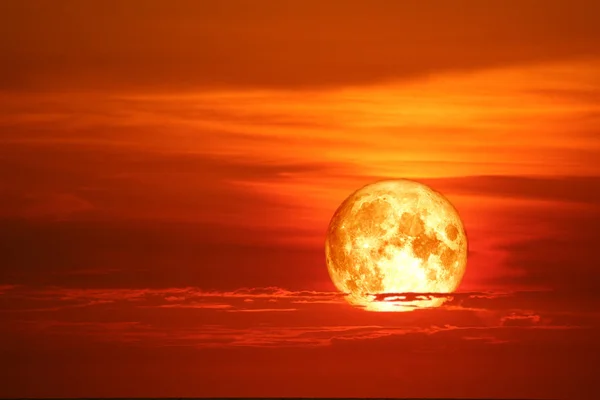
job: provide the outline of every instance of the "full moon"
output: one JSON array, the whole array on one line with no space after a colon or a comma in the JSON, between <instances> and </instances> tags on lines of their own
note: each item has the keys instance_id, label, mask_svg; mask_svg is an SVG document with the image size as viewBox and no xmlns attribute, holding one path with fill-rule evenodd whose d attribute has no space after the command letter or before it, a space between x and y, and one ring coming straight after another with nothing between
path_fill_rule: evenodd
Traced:
<instances>
[{"instance_id":1,"label":"full moon","mask_svg":"<svg viewBox=\"0 0 600 400\"><path fill-rule=\"evenodd\" d=\"M338 290L347 294L346 299L350 304L372 311L409 311L419 308L439 306L444 302L444 298L423 296L402 301L388 301L376 299L377 295L409 293L452 293L457 289L465 272L467 259L467 239L461 219L455 208L443 195L420 183L408 180L388 180L370 184L351 194L336 210L330 222L327 234L325 248L327 266L331 279Z\"/></svg>"}]
</instances>

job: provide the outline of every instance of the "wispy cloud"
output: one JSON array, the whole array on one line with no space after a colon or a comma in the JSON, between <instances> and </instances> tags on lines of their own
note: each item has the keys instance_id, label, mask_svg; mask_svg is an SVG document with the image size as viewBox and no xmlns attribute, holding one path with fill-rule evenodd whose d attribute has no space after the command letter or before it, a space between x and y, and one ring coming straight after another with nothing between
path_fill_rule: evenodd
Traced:
<instances>
[{"instance_id":1,"label":"wispy cloud","mask_svg":"<svg viewBox=\"0 0 600 400\"><path fill-rule=\"evenodd\" d=\"M75 336L96 340L135 343L146 346L178 345L196 347L228 347L326 346L338 341L374 340L386 337L410 334L432 335L451 330L463 332L464 340L476 340L492 344L500 344L510 339L501 339L507 329L563 330L593 327L597 319L593 310L576 313L554 310L554 304L564 302L563 294L546 291L526 292L479 292L446 294L430 293L396 293L373 296L379 301L412 301L416 299L444 298L447 302L439 308L419 309L409 313L385 313L367 312L350 306L344 299L344 295L336 292L294 291L276 287L258 288L245 288L229 291L206 291L193 287L154 289L117 289L19 288L9 287L3 294L2 317L11 330ZM108 314L118 319L135 317L134 321L123 322L105 318ZM148 316L156 313L168 322L160 323ZM258 314L265 324L256 324ZM102 319L90 322L95 317Z\"/></svg>"},{"instance_id":2,"label":"wispy cloud","mask_svg":"<svg viewBox=\"0 0 600 400\"><path fill-rule=\"evenodd\" d=\"M525 311L525 312L518 313L512 312L508 315L501 318L501 322L503 326L535 326L540 324L541 320L541 316L534 313L530 311L529 312Z\"/></svg>"},{"instance_id":3,"label":"wispy cloud","mask_svg":"<svg viewBox=\"0 0 600 400\"><path fill-rule=\"evenodd\" d=\"M3 294L17 288L19 286L15 285L0 285L0 294Z\"/></svg>"},{"instance_id":4,"label":"wispy cloud","mask_svg":"<svg viewBox=\"0 0 600 400\"><path fill-rule=\"evenodd\" d=\"M266 308L261 305L274 303L283 304L299 304L322 303L345 304L344 294L336 292L301 291L292 291L276 287L254 288L243 288L232 291L208 291L192 287L156 289L94 289L48 288L39 289L25 288L15 292L16 286L3 286L4 291L11 291L10 296L21 301L9 306L0 311L28 311L21 305L31 303L53 305L46 310L57 310L62 308L83 307L91 307L102 304L119 303L130 303L136 307L154 308L207 309L222 310L244 312L289 311L296 310L289 308ZM41 310L45 308L35 307L31 310Z\"/></svg>"},{"instance_id":5,"label":"wispy cloud","mask_svg":"<svg viewBox=\"0 0 600 400\"><path fill-rule=\"evenodd\" d=\"M262 310L280 308L291 309L290 305L306 307L314 304L350 307L344 298L346 294L339 292L323 292L311 290L295 291L278 287L244 288L228 291L204 290L196 287L129 289L84 289L53 287L39 288L11 285L3 285L0 289L7 298L18 299L23 303L32 302L48 304L57 307L91 307L102 304L121 303L134 307L157 308L208 308L219 309L232 308L236 310ZM550 290L537 290L533 291L491 291L443 293L383 293L370 295L372 301L397 303L403 305L421 300L444 299L443 305L437 308L474 310L481 309L495 310L509 309L517 298L522 309L528 306L540 306L547 300L566 298L577 301L587 294L569 293ZM15 303L8 303L3 309L26 310ZM263 307L267 303L278 307Z\"/></svg>"},{"instance_id":6,"label":"wispy cloud","mask_svg":"<svg viewBox=\"0 0 600 400\"><path fill-rule=\"evenodd\" d=\"M135 321L129 322L67 322L48 320L30 323L20 321L19 328L45 335L75 336L105 342L118 342L137 343L142 346L149 347L170 345L187 346L196 348L217 347L301 347L328 346L340 341L366 341L408 335L412 337L416 335L433 336L446 332L457 332L456 338L467 340L478 340L495 344L506 342L496 339L505 335L504 331L518 329L559 330L584 329L576 326L542 326L520 325L472 326L435 325L421 326L375 326L363 325L359 326L341 325L274 327L265 326L240 329L221 325L204 325L194 328L172 329ZM260 310L260 312L271 312L277 310Z\"/></svg>"}]
</instances>

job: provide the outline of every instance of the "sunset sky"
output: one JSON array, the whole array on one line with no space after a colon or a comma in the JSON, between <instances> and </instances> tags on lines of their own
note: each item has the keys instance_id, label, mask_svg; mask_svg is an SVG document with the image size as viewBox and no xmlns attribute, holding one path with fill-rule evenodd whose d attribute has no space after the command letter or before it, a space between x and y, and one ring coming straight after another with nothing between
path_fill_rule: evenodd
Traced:
<instances>
[{"instance_id":1,"label":"sunset sky","mask_svg":"<svg viewBox=\"0 0 600 400\"><path fill-rule=\"evenodd\" d=\"M397 0L1 0L0 9L0 396L26 397L177 396L515 397L600 398L596 375L600 356L600 3L596 0ZM390 178L412 178L442 192L457 208L469 239L468 269L456 295L441 307L402 313L377 313L350 306L332 284L325 264L324 237L333 212L350 193L367 183Z\"/></svg>"}]
</instances>

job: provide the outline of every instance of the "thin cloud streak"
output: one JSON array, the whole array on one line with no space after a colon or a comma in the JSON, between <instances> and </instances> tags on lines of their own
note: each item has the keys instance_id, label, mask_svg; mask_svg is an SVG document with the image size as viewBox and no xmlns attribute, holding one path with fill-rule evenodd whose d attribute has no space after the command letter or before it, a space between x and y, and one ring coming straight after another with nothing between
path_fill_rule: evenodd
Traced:
<instances>
[{"instance_id":1,"label":"thin cloud streak","mask_svg":"<svg viewBox=\"0 0 600 400\"><path fill-rule=\"evenodd\" d=\"M67 322L47 320L33 323L20 322L19 328L28 330L37 334L71 336L91 339L95 341L110 342L133 342L145 347L172 345L186 346L198 348L229 347L266 347L329 346L338 341L365 341L395 336L412 335L434 336L443 332L463 331L465 340L471 340L475 337L501 336L503 331L526 330L580 330L588 328L577 326L539 325L531 324L509 324L504 323L494 326L455 326L451 325L409 326L342 326L265 327L238 329L222 326L204 325L194 329L166 329L135 321L119 322Z\"/></svg>"}]
</instances>

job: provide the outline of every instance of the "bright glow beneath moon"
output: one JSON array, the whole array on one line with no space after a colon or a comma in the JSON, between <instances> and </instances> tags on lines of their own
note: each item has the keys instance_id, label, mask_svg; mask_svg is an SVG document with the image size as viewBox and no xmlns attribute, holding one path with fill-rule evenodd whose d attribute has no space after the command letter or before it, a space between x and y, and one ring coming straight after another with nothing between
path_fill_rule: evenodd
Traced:
<instances>
[{"instance_id":1,"label":"bright glow beneath moon","mask_svg":"<svg viewBox=\"0 0 600 400\"><path fill-rule=\"evenodd\" d=\"M326 260L329 273L335 286L341 291L348 294L347 299L351 304L373 311L408 311L423 307L437 307L445 301L440 298L409 301L373 301L376 294L389 293L450 293L456 290L465 272L467 255L467 239L458 213L449 201L439 193L422 184L408 180L380 181L364 187L349 196L336 211L330 223L326 240Z\"/></svg>"}]
</instances>

